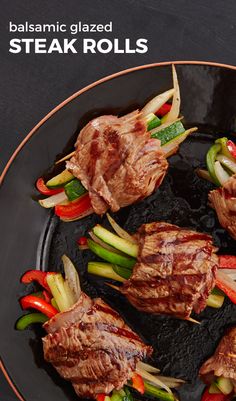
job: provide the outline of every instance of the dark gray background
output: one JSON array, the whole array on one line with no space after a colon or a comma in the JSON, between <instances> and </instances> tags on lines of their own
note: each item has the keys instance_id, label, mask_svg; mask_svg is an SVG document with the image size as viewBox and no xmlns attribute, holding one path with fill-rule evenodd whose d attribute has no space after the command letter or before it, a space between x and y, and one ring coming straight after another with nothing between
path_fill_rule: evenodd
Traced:
<instances>
[{"instance_id":1,"label":"dark gray background","mask_svg":"<svg viewBox=\"0 0 236 401\"><path fill-rule=\"evenodd\" d=\"M73 93L90 83L109 74L134 66L155 62L174 60L196 60L213 61L236 65L236 0L49 0L0 0L1 23L0 30L0 147L1 151L0 166L0 173L14 150L34 125L46 114L59 103ZM139 37L147 38L149 42L149 51L145 54L105 54L88 55L74 54L64 55L28 54L9 54L9 40L13 37L41 37L54 38L55 34L9 34L8 29L9 20L17 24L27 21L34 23L53 23L57 21L69 24L81 21L85 23L107 23L113 20L113 33L101 34L85 34L83 36L97 38L104 37L111 38L116 37L122 39L128 37L134 41ZM0 399L6 401L12 401L16 399L2 377L0 377ZM68 37L67 33L63 35L56 34L59 38Z\"/></svg>"}]
</instances>

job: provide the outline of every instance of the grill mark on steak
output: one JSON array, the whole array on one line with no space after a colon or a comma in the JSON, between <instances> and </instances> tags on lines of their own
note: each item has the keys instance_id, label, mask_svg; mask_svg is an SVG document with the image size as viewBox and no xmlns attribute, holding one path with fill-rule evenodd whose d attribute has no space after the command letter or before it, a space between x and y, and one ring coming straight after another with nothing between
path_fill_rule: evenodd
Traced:
<instances>
[{"instance_id":1,"label":"grill mark on steak","mask_svg":"<svg viewBox=\"0 0 236 401\"><path fill-rule=\"evenodd\" d=\"M112 144L115 149L117 149L118 148L120 143L119 139L119 135L117 131L109 127L104 131L105 136L105 140L107 144Z\"/></svg>"},{"instance_id":2,"label":"grill mark on steak","mask_svg":"<svg viewBox=\"0 0 236 401\"><path fill-rule=\"evenodd\" d=\"M104 307L103 305L99 304L95 304L94 307L95 310L105 312L103 313L109 314L115 317L119 317L119 314L115 311L112 309L108 307Z\"/></svg>"},{"instance_id":3,"label":"grill mark on steak","mask_svg":"<svg viewBox=\"0 0 236 401\"><path fill-rule=\"evenodd\" d=\"M188 274L190 275L183 274L181 275L177 274L173 274L170 276L163 277L159 276L154 278L154 277L149 279L148 284L146 281L142 280L138 280L134 279L133 281L135 281L135 286L138 287L143 288L143 286L149 287L156 287L156 284L169 286L172 282L178 284L178 286L182 286L186 283L195 284L193 283L198 282L205 279L206 275L207 274L202 274L198 273L200 274ZM172 287L173 290L176 287ZM124 285L126 284L125 282ZM185 289L184 287L183 290Z\"/></svg>"},{"instance_id":4,"label":"grill mark on steak","mask_svg":"<svg viewBox=\"0 0 236 401\"><path fill-rule=\"evenodd\" d=\"M94 157L94 159L95 159L93 164L95 165L95 162L96 158L100 158L98 157L100 156L102 152L99 148L99 142L97 141L93 141L90 148L90 154L92 157L92 161Z\"/></svg>"},{"instance_id":5,"label":"grill mark on steak","mask_svg":"<svg viewBox=\"0 0 236 401\"><path fill-rule=\"evenodd\" d=\"M143 129L143 122L142 122L139 120L138 119L135 123L134 128L130 131L133 133L139 132L139 131Z\"/></svg>"},{"instance_id":6,"label":"grill mark on steak","mask_svg":"<svg viewBox=\"0 0 236 401\"><path fill-rule=\"evenodd\" d=\"M110 164L109 164L107 169L104 173L104 179L107 183L108 182L118 169L119 169L123 162L125 158L126 154L122 154L122 152L120 152L120 146L119 134L115 130L108 127L104 132L105 142L108 148L107 150L108 154L108 156L107 154L108 159L114 161Z\"/></svg>"},{"instance_id":7,"label":"grill mark on steak","mask_svg":"<svg viewBox=\"0 0 236 401\"><path fill-rule=\"evenodd\" d=\"M108 394L114 389L119 389L123 387L131 377L136 368L137 362L148 356L152 353L152 348L144 344L138 335L131 330L125 323L118 313L116 312L100 299L92 300L83 293L78 302L69 310L57 315L44 325L48 333L43 339L44 356L47 361L51 362L61 376L67 380L71 381L77 394L82 397L90 397L95 398L98 393L103 393Z\"/></svg>"},{"instance_id":8,"label":"grill mark on steak","mask_svg":"<svg viewBox=\"0 0 236 401\"><path fill-rule=\"evenodd\" d=\"M162 262L165 257L166 259L166 254L156 253L152 253L154 254L147 255L143 257L142 256L138 259L143 263L145 264L152 263L158 263ZM172 259L171 255L169 260L173 260Z\"/></svg>"},{"instance_id":9,"label":"grill mark on steak","mask_svg":"<svg viewBox=\"0 0 236 401\"><path fill-rule=\"evenodd\" d=\"M95 174L96 168L96 159L98 159L102 153L99 147L100 146L98 140L94 141L92 141L90 149L90 163L88 167L89 176L91 177L89 182L91 186L92 184L92 178Z\"/></svg>"},{"instance_id":10,"label":"grill mark on steak","mask_svg":"<svg viewBox=\"0 0 236 401\"><path fill-rule=\"evenodd\" d=\"M98 138L99 136L99 132L96 128L93 133L93 138L92 136L93 140L94 140Z\"/></svg>"},{"instance_id":11,"label":"grill mark on steak","mask_svg":"<svg viewBox=\"0 0 236 401\"><path fill-rule=\"evenodd\" d=\"M211 241L212 237L210 235L199 233L195 232L197 233L192 234L188 234L188 235L181 237L183 238L179 238L176 240L176 244L187 242L190 242L195 240L210 241Z\"/></svg>"},{"instance_id":12,"label":"grill mark on steak","mask_svg":"<svg viewBox=\"0 0 236 401\"><path fill-rule=\"evenodd\" d=\"M189 317L193 309L197 314L206 307L206 301L215 283L215 275L218 262L218 258L215 253L217 249L213 245L211 236L180 228L170 224L161 222L142 225L134 236L139 244L139 254L130 279L125 282L121 288L121 291L137 309L148 312L171 314L185 318Z\"/></svg>"},{"instance_id":13,"label":"grill mark on steak","mask_svg":"<svg viewBox=\"0 0 236 401\"><path fill-rule=\"evenodd\" d=\"M165 223L159 222L161 223L157 223L143 224L138 230L138 235L140 236L143 234L149 234L163 232L163 228L164 229L166 233L174 231L175 232L181 231L179 230L181 229L177 226L171 224Z\"/></svg>"},{"instance_id":14,"label":"grill mark on steak","mask_svg":"<svg viewBox=\"0 0 236 401\"><path fill-rule=\"evenodd\" d=\"M173 296L166 297L160 298L147 298L137 297L131 292L129 299L131 303L135 303L135 307L140 310L145 310L145 312L150 313L164 314L169 315L173 315L178 318L182 318L190 313L191 313L191 309L190 304L192 300L192 296L183 295L179 295L179 297Z\"/></svg>"}]
</instances>

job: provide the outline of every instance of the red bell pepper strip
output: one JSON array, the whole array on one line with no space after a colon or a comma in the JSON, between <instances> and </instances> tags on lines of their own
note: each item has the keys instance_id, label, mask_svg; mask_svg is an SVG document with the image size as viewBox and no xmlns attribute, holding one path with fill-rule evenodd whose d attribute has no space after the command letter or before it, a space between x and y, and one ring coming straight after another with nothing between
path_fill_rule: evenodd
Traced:
<instances>
[{"instance_id":1,"label":"red bell pepper strip","mask_svg":"<svg viewBox=\"0 0 236 401\"><path fill-rule=\"evenodd\" d=\"M43 178L39 178L36 183L36 187L37 189L41 194L49 196L57 194L63 191L64 189L62 188L50 189L46 186L44 181Z\"/></svg>"},{"instance_id":2,"label":"red bell pepper strip","mask_svg":"<svg viewBox=\"0 0 236 401\"><path fill-rule=\"evenodd\" d=\"M236 145L233 141L229 140L227 142L227 147L229 151L234 158L236 158Z\"/></svg>"},{"instance_id":3,"label":"red bell pepper strip","mask_svg":"<svg viewBox=\"0 0 236 401\"><path fill-rule=\"evenodd\" d=\"M168 103L166 103L162 106L161 107L161 108L157 110L155 114L158 116L162 117L167 114L170 110L172 105Z\"/></svg>"},{"instance_id":4,"label":"red bell pepper strip","mask_svg":"<svg viewBox=\"0 0 236 401\"><path fill-rule=\"evenodd\" d=\"M209 393L209 389L207 388L204 392L202 397L201 400L202 401L230 401L232 399L232 395L224 395L223 393L211 394Z\"/></svg>"},{"instance_id":5,"label":"red bell pepper strip","mask_svg":"<svg viewBox=\"0 0 236 401\"><path fill-rule=\"evenodd\" d=\"M106 396L106 394L100 393L102 394L97 394L96 396L96 400L99 401L104 401Z\"/></svg>"},{"instance_id":6,"label":"red bell pepper strip","mask_svg":"<svg viewBox=\"0 0 236 401\"><path fill-rule=\"evenodd\" d=\"M144 394L145 390L144 382L142 378L139 374L135 373L134 374L132 377L132 385L134 389L135 389L142 394Z\"/></svg>"},{"instance_id":7,"label":"red bell pepper strip","mask_svg":"<svg viewBox=\"0 0 236 401\"><path fill-rule=\"evenodd\" d=\"M85 237L80 237L77 241L78 245L83 245L81 246L87 245L87 238Z\"/></svg>"},{"instance_id":8,"label":"red bell pepper strip","mask_svg":"<svg viewBox=\"0 0 236 401\"><path fill-rule=\"evenodd\" d=\"M22 309L26 309L30 308L35 309L39 311L48 317L51 318L57 314L58 312L58 310L44 300L35 296L31 295L27 295L20 299L20 302Z\"/></svg>"},{"instance_id":9,"label":"red bell pepper strip","mask_svg":"<svg viewBox=\"0 0 236 401\"><path fill-rule=\"evenodd\" d=\"M236 303L236 283L227 275L221 271L218 270L216 274L216 286L226 294L235 305Z\"/></svg>"},{"instance_id":10,"label":"red bell pepper strip","mask_svg":"<svg viewBox=\"0 0 236 401\"><path fill-rule=\"evenodd\" d=\"M232 255L219 255L219 267L222 269L236 269L236 256Z\"/></svg>"},{"instance_id":11,"label":"red bell pepper strip","mask_svg":"<svg viewBox=\"0 0 236 401\"><path fill-rule=\"evenodd\" d=\"M59 205L55 206L55 214L61 218L70 219L75 219L87 211L92 208L90 199L89 194L85 194L76 200L71 202L67 205Z\"/></svg>"},{"instance_id":12,"label":"red bell pepper strip","mask_svg":"<svg viewBox=\"0 0 236 401\"><path fill-rule=\"evenodd\" d=\"M29 271L25 272L21 278L21 282L25 284L28 284L33 282L34 281L38 282L39 284L49 292L50 292L50 289L47 283L46 278L46 277L48 273L38 270L27 270Z\"/></svg>"}]
</instances>

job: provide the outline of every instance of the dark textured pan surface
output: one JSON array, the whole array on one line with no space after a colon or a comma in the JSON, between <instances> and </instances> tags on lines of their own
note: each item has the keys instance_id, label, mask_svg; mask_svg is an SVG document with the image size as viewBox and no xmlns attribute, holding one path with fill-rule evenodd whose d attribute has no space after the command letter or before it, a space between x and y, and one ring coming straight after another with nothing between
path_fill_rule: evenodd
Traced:
<instances>
[{"instance_id":1,"label":"dark textured pan surface","mask_svg":"<svg viewBox=\"0 0 236 401\"><path fill-rule=\"evenodd\" d=\"M86 263L94 257L87 251L81 254L76 245L76 239L85 234L96 222L101 221L98 216L91 216L80 221L67 224L60 222L49 212L39 207L35 200L34 181L53 164L55 156L61 153L62 149L69 150L76 136L76 132L93 116L109 112L125 112L145 103L153 95L169 88L171 84L171 73L169 66L146 69L130 73L99 85L69 103L46 122L29 141L16 158L7 175L1 189L0 205L1 223L0 318L2 322L0 336L0 352L4 363L13 381L24 398L28 401L47 400L56 401L77 399L70 385L59 378L53 369L43 361L40 336L44 333L40 328L19 333L14 330L14 324L21 312L17 299L26 292L25 287L19 283L19 278L26 269L36 266L50 270L57 270L61 268L60 257L64 253L71 257L78 267L83 288L92 297L101 296L112 306L120 312L126 320L155 350L151 363L161 368L165 374L183 378L189 382L179 393L182 401L199 401L203 386L196 380L200 365L214 350L226 327L236 323L236 308L227 300L219 311L208 308L199 316L193 316L201 321L201 325L196 325L176 319L140 313L130 306L126 300L113 290L104 285L104 281L86 274ZM186 141L181 147L179 154L171 158L169 173L160 189L145 201L123 210L115 216L118 222L132 233L142 223L161 220L213 234L217 246L221 247L221 252L236 253L235 243L219 225L214 212L207 205L207 194L212 185L199 179L194 172L195 168L204 165L205 154L214 137L219 136L223 132L227 134L235 129L236 101L236 72L217 67L190 65L178 65L177 70L180 80L182 99L182 110L188 127L196 123L199 127L199 133ZM107 224L104 217L101 222Z\"/></svg>"}]
</instances>

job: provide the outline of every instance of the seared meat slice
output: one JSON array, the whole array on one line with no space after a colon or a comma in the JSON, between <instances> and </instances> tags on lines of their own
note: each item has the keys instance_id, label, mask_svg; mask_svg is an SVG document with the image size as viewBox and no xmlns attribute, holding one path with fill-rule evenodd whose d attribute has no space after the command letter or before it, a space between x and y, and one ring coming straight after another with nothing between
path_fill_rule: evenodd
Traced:
<instances>
[{"instance_id":1,"label":"seared meat slice","mask_svg":"<svg viewBox=\"0 0 236 401\"><path fill-rule=\"evenodd\" d=\"M225 228L236 241L236 174L227 180L223 187L214 190L209 193L209 200L211 205L216 211L219 221L223 228Z\"/></svg>"},{"instance_id":2,"label":"seared meat slice","mask_svg":"<svg viewBox=\"0 0 236 401\"><path fill-rule=\"evenodd\" d=\"M162 222L158 223L144 224L139 229L136 235L136 238L139 244L139 254L131 278L124 283L121 290L135 307L140 310L153 313L170 314L183 318L189 317L193 309L198 314L206 307L206 301L215 283L215 274L219 257L215 253L216 249L213 245L211 236L181 228L177 226Z\"/></svg>"},{"instance_id":3,"label":"seared meat slice","mask_svg":"<svg viewBox=\"0 0 236 401\"><path fill-rule=\"evenodd\" d=\"M199 373L201 377L205 383L209 384L213 381L215 376L221 376L232 379L232 380L236 381L236 327L229 330L221 340L213 356L208 359L202 366Z\"/></svg>"},{"instance_id":4,"label":"seared meat slice","mask_svg":"<svg viewBox=\"0 0 236 401\"><path fill-rule=\"evenodd\" d=\"M96 118L90 122L81 130L76 143L76 153L67 164L67 168L78 178L89 192L93 209L98 214L104 214L109 208L113 211L116 211L123 207L131 204L150 195L161 183L165 175L168 165L160 146L160 141L157 139L151 139L150 134L146 130L146 125L139 117L138 110L130 114L120 118L110 115L103 116Z\"/></svg>"},{"instance_id":5,"label":"seared meat slice","mask_svg":"<svg viewBox=\"0 0 236 401\"><path fill-rule=\"evenodd\" d=\"M43 339L44 356L47 361L51 362L61 376L67 380L71 381L77 394L82 397L90 397L95 398L98 393L104 393L108 394L114 389L121 389L131 377L136 368L136 363L152 353L152 348L144 344L137 334L132 331L118 314L100 299L92 300L82 292L80 299L69 311L60 313L47 322L44 326L48 333Z\"/></svg>"}]
</instances>

